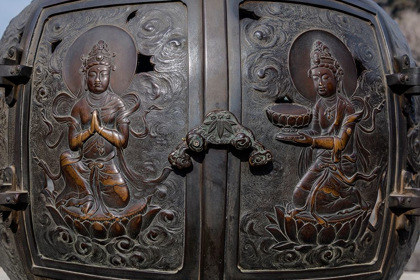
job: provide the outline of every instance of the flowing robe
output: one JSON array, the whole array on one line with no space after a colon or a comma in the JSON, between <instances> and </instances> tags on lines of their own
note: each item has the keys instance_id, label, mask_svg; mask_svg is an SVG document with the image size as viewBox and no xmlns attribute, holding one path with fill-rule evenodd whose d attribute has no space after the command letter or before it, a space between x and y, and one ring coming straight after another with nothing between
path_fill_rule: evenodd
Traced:
<instances>
[{"instance_id":1,"label":"flowing robe","mask_svg":"<svg viewBox=\"0 0 420 280\"><path fill-rule=\"evenodd\" d=\"M128 130L122 128L127 128L129 124L124 103L118 95L106 90L101 97L96 99L94 94L88 93L73 106L71 115L74 120L69 126L69 139L90 128L92 120L92 114L94 110L98 111L101 124L104 128L119 134L126 138L125 147L117 147L97 133L79 145L75 146L70 145L71 151L65 151L61 156L61 170L66 183L64 190L59 195L57 200L59 204L64 205L64 209L71 213L78 213L82 215L101 217L111 216L111 213L116 213L128 205L130 198L130 193L125 179L117 167L117 149L126 147L128 140Z\"/></svg>"},{"instance_id":2,"label":"flowing robe","mask_svg":"<svg viewBox=\"0 0 420 280\"><path fill-rule=\"evenodd\" d=\"M358 156L353 147L353 136L356 128L356 124L360 119L360 112L356 113L354 106L349 100L342 96L337 95L337 101L335 107L327 107L321 97L317 102L314 108L312 125L311 130L304 132L314 138L315 142L323 139L327 142L333 143L331 148L313 146L313 148L317 148L315 161L311 164L296 186L293 195L293 201L295 208L302 211L299 215L310 219L314 218L320 222L336 220L338 221L358 215L362 211L367 210L368 206L355 187L355 182L359 180L369 181L374 179L374 175L367 176L357 172L356 160Z\"/></svg>"}]
</instances>

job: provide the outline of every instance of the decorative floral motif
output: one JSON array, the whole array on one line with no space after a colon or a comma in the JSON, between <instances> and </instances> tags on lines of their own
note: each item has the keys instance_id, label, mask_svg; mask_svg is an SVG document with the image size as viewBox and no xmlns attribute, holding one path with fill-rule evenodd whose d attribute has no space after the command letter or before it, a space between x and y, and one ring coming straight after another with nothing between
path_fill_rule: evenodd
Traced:
<instances>
[{"instance_id":1,"label":"decorative floral motif","mask_svg":"<svg viewBox=\"0 0 420 280\"><path fill-rule=\"evenodd\" d=\"M212 115L209 120L204 122L204 124L209 126L208 129L208 134L212 134L212 133L217 131L217 137L221 139L223 136L225 132L226 129L227 133L233 134L234 133L232 127L233 126L237 124L235 122L230 120L230 116L228 114L226 117L222 114L219 115ZM215 131L216 127L218 129Z\"/></svg>"},{"instance_id":2,"label":"decorative floral motif","mask_svg":"<svg viewBox=\"0 0 420 280\"><path fill-rule=\"evenodd\" d=\"M270 223L266 228L276 240L278 242L271 248L280 251L294 249L302 252L306 252L319 246L328 245L333 247L345 247L352 243L364 234L368 225L371 212L367 211L361 213L358 217L343 221L332 223L325 227L321 226L313 220L309 221L289 215L284 206L275 206L275 211L276 215L268 214L266 216Z\"/></svg>"}]
</instances>

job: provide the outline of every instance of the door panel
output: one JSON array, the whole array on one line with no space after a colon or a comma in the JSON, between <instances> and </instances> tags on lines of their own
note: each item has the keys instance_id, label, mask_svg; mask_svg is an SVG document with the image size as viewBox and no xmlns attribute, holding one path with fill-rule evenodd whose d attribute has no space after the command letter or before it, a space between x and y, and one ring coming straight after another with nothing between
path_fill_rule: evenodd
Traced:
<instances>
[{"instance_id":1,"label":"door panel","mask_svg":"<svg viewBox=\"0 0 420 280\"><path fill-rule=\"evenodd\" d=\"M239 6L240 19L242 90L242 123L251 129L259 139L273 154L273 163L269 168L253 169L242 163L241 173L238 260L238 267L242 273L281 271L284 278L293 275L304 266L306 273L313 267L316 271L310 272L311 278L325 276L324 271L318 268L342 268L334 274L348 274L348 269L354 265L373 265L384 250L382 243L387 234L387 214L383 206L388 184L389 131L386 88L383 61L375 27L371 22L340 12L299 4L260 2L247 2ZM332 84L324 79L326 74L333 80Z\"/></svg>"},{"instance_id":2,"label":"door panel","mask_svg":"<svg viewBox=\"0 0 420 280\"><path fill-rule=\"evenodd\" d=\"M34 75L32 83L29 130L29 158L31 203L30 216L34 237L35 263L41 266L106 275L135 275L135 271L172 274L182 270L185 261L186 209L186 177L177 175L170 168L167 157L173 146L187 133L189 120L189 89L187 7L181 2L112 6L99 9L88 9L49 15L39 32L40 37L34 58ZM104 75L110 79L108 88Z\"/></svg>"},{"instance_id":3,"label":"door panel","mask_svg":"<svg viewBox=\"0 0 420 280\"><path fill-rule=\"evenodd\" d=\"M354 278L379 279L396 274L406 258L393 262L401 251L406 253L418 228L415 189L408 193L416 178L415 153L406 155L406 149L415 151L417 101L394 96L385 79L394 67L387 57L389 52L399 53L395 63L410 65L406 49L391 50L387 31L379 12L362 2L360 7L343 1L270 1L212 0L206 1L126 0L80 1L36 0L27 11L31 16L6 37L9 59L2 66L4 78L20 82L6 96L7 109L0 106L0 113L8 114L0 122L0 131L9 130L0 136L0 151L9 155L0 159L1 192L29 193L30 204L25 211L9 211L0 204L4 222L0 224L2 255L18 265L18 253L24 267L8 265L10 273L30 278L83 279L274 279L329 279ZM401 75L390 75L400 90ZM32 75L15 73L32 67Z\"/></svg>"}]
</instances>

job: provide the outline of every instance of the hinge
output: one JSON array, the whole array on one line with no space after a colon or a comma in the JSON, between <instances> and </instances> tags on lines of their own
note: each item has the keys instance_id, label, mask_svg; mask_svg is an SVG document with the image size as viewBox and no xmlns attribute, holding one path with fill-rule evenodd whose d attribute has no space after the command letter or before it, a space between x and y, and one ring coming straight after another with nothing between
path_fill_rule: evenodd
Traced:
<instances>
[{"instance_id":1,"label":"hinge","mask_svg":"<svg viewBox=\"0 0 420 280\"><path fill-rule=\"evenodd\" d=\"M395 210L393 211L395 212L399 211L397 212L407 215L420 216L420 196L412 193L408 193L410 194L394 194L390 195L389 200L389 207Z\"/></svg>"},{"instance_id":2,"label":"hinge","mask_svg":"<svg viewBox=\"0 0 420 280\"><path fill-rule=\"evenodd\" d=\"M402 95L420 95L420 67L410 67L411 64L410 59L407 55L402 56L404 57L399 58L395 58L396 68L400 71L394 74L390 74L386 76L388 85L392 90L395 94Z\"/></svg>"},{"instance_id":3,"label":"hinge","mask_svg":"<svg viewBox=\"0 0 420 280\"><path fill-rule=\"evenodd\" d=\"M32 67L27 66L19 64L22 52L22 51L14 48L10 48L8 54L8 58L0 59L0 87L4 88L5 90L6 103L11 107L14 105L17 99L17 91L13 89L18 85L26 84L30 79L32 72Z\"/></svg>"},{"instance_id":4,"label":"hinge","mask_svg":"<svg viewBox=\"0 0 420 280\"><path fill-rule=\"evenodd\" d=\"M389 206L393 213L397 215L396 226L397 231L409 232L411 228L410 216L420 216L420 189L410 189L410 192L406 192L402 194L394 194L390 195L389 200ZM402 238L406 235L402 234L401 237Z\"/></svg>"},{"instance_id":5,"label":"hinge","mask_svg":"<svg viewBox=\"0 0 420 280\"><path fill-rule=\"evenodd\" d=\"M28 192L22 191L17 190L15 170L14 166L9 166L3 170L3 177L1 182L0 180L0 212L20 211L25 210L29 202Z\"/></svg>"}]
</instances>

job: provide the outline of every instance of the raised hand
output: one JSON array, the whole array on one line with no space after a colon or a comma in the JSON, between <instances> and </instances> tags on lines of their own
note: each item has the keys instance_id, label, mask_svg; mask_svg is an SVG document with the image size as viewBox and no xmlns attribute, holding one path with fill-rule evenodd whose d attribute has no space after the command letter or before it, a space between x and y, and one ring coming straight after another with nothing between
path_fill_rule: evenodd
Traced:
<instances>
[{"instance_id":1,"label":"raised hand","mask_svg":"<svg viewBox=\"0 0 420 280\"><path fill-rule=\"evenodd\" d=\"M96 131L97 115L97 111L95 110L92 114L91 124L88 130L88 131L90 134L91 135L95 133Z\"/></svg>"},{"instance_id":2,"label":"raised hand","mask_svg":"<svg viewBox=\"0 0 420 280\"><path fill-rule=\"evenodd\" d=\"M92 117L92 123L94 127L94 131L100 134L100 133L102 130L103 129L101 123L98 112L97 110L94 110Z\"/></svg>"},{"instance_id":3,"label":"raised hand","mask_svg":"<svg viewBox=\"0 0 420 280\"><path fill-rule=\"evenodd\" d=\"M298 133L300 137L296 139L296 142L304 144L312 145L313 141L313 138L310 136L304 133L298 132L300 133Z\"/></svg>"}]
</instances>

